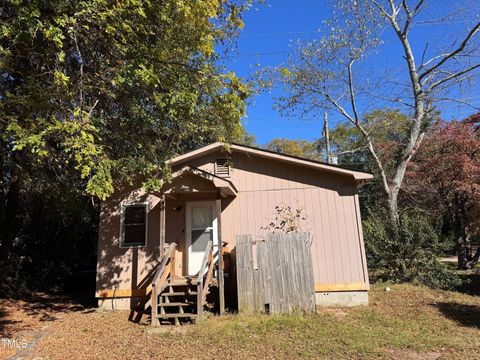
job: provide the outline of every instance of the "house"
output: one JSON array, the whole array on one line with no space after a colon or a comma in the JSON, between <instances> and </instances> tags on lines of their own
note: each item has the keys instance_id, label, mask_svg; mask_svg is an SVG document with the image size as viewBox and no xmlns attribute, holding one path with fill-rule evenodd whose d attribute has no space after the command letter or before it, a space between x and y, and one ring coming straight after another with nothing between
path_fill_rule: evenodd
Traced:
<instances>
[{"instance_id":1,"label":"house","mask_svg":"<svg viewBox=\"0 0 480 360\"><path fill-rule=\"evenodd\" d=\"M367 304L369 284L360 216L358 190L361 185L372 179L372 175L316 161L299 158L241 145L226 145L218 142L171 159L172 182L164 185L159 193L147 193L140 187L123 188L102 204L99 237L96 295L102 308L129 309L143 299L149 299L153 290L158 291L150 304L157 315L157 305L167 303L179 304L176 314L185 313L184 304L161 294L167 292L194 297L201 308L204 301L203 287L218 279L216 285L223 287L224 278L227 286L235 279L235 240L238 235L247 234L260 238L272 228L280 208L288 208L301 214L297 219L299 229L311 235L311 251L317 304L332 305ZM173 305L165 304L158 313L169 317L168 307ZM221 262L218 271L212 270L215 262ZM179 293L174 286L184 286Z\"/></svg>"}]
</instances>

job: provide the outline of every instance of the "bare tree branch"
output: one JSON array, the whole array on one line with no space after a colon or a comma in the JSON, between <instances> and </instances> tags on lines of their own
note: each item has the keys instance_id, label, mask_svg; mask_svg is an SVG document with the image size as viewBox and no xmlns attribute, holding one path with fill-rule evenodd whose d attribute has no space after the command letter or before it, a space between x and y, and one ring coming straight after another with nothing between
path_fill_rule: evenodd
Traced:
<instances>
[{"instance_id":1,"label":"bare tree branch","mask_svg":"<svg viewBox=\"0 0 480 360\"><path fill-rule=\"evenodd\" d=\"M422 60L421 64L418 69L419 70L423 69L426 66L432 62L435 61L440 58L444 57L448 55L447 53L442 53L432 58L425 62L424 61L424 56L422 56ZM425 50L426 52L426 47ZM424 54L425 56L425 51Z\"/></svg>"},{"instance_id":2,"label":"bare tree branch","mask_svg":"<svg viewBox=\"0 0 480 360\"><path fill-rule=\"evenodd\" d=\"M94 103L91 107L87 115L87 118L90 118L93 112L99 101L97 98Z\"/></svg>"},{"instance_id":3,"label":"bare tree branch","mask_svg":"<svg viewBox=\"0 0 480 360\"><path fill-rule=\"evenodd\" d=\"M398 97L396 98L392 98L384 97L380 95L369 92L366 92L368 95L381 100L385 101L389 103L397 103L405 106L410 108L414 108L414 106L413 105L402 100Z\"/></svg>"},{"instance_id":4,"label":"bare tree branch","mask_svg":"<svg viewBox=\"0 0 480 360\"><path fill-rule=\"evenodd\" d=\"M418 21L417 20L416 25L424 25L433 24L444 23L450 18L460 13L462 9L457 9L457 10L450 13L446 15L436 19Z\"/></svg>"},{"instance_id":5,"label":"bare tree branch","mask_svg":"<svg viewBox=\"0 0 480 360\"><path fill-rule=\"evenodd\" d=\"M379 170L384 190L388 194L390 194L390 188L382 162L376 152L373 143L372 139L366 129L349 114L339 103L328 95L328 93L325 93L325 96L328 102L330 102L337 110L341 114L348 120L357 127L366 141L367 142L367 146Z\"/></svg>"},{"instance_id":6,"label":"bare tree branch","mask_svg":"<svg viewBox=\"0 0 480 360\"><path fill-rule=\"evenodd\" d=\"M478 63L463 70L456 73L454 73L440 80L439 80L428 87L427 92L431 92L432 90L446 82L459 77L475 69L480 67L480 63Z\"/></svg>"},{"instance_id":7,"label":"bare tree branch","mask_svg":"<svg viewBox=\"0 0 480 360\"><path fill-rule=\"evenodd\" d=\"M347 150L339 152L336 152L333 154L337 155L341 155L352 154L356 153L360 151L366 150L369 147L365 146L364 146L350 150Z\"/></svg>"},{"instance_id":8,"label":"bare tree branch","mask_svg":"<svg viewBox=\"0 0 480 360\"><path fill-rule=\"evenodd\" d=\"M358 127L359 122L359 118L357 110L353 81L352 67L354 62L354 60L352 60L348 65L348 81L349 87L350 99L352 110L354 114L355 123Z\"/></svg>"},{"instance_id":9,"label":"bare tree branch","mask_svg":"<svg viewBox=\"0 0 480 360\"><path fill-rule=\"evenodd\" d=\"M407 4L407 0L402 0L402 5L407 16L407 18L402 32L404 36L407 35L412 21L418 13L424 2L424 0L420 0L412 11L410 9Z\"/></svg>"},{"instance_id":10,"label":"bare tree branch","mask_svg":"<svg viewBox=\"0 0 480 360\"><path fill-rule=\"evenodd\" d=\"M392 17L393 16L389 14L376 0L371 0L371 1L378 9L387 19L391 19Z\"/></svg>"},{"instance_id":11,"label":"bare tree branch","mask_svg":"<svg viewBox=\"0 0 480 360\"><path fill-rule=\"evenodd\" d=\"M441 59L438 63L431 67L427 69L421 74L419 75L419 79L420 81L428 75L433 71L443 65L445 62L454 57L458 54L463 51L470 40L476 33L480 28L480 22L478 22L470 31L467 35L463 40L459 47L457 48L453 51L443 56L442 61Z\"/></svg>"},{"instance_id":12,"label":"bare tree branch","mask_svg":"<svg viewBox=\"0 0 480 360\"><path fill-rule=\"evenodd\" d=\"M480 111L480 106L475 106L473 105L469 102L463 99L450 98L446 97L442 97L435 100L436 102L445 101L455 102L456 103L467 106L471 108L476 111Z\"/></svg>"},{"instance_id":13,"label":"bare tree branch","mask_svg":"<svg viewBox=\"0 0 480 360\"><path fill-rule=\"evenodd\" d=\"M427 49L428 49L428 44L429 46L428 41L425 45L422 55L421 59L421 63L418 69L419 70L425 66L424 62Z\"/></svg>"},{"instance_id":14,"label":"bare tree branch","mask_svg":"<svg viewBox=\"0 0 480 360\"><path fill-rule=\"evenodd\" d=\"M398 9L395 5L393 0L388 0L392 14L391 15L392 18L395 18L398 14L400 10L399 6Z\"/></svg>"},{"instance_id":15,"label":"bare tree branch","mask_svg":"<svg viewBox=\"0 0 480 360\"><path fill-rule=\"evenodd\" d=\"M433 114L431 106L439 97L439 88L450 81L461 86L468 72L480 67L478 59L474 59L473 38L480 29L480 22L455 44L448 51L430 55L430 48L428 43L420 50L420 54L415 54L412 46L410 34L420 15L429 2L424 0L366 0L371 6L355 8L353 12L348 5L338 5L345 16L339 20L347 20L347 30L337 31L330 36L325 38L325 42L311 43L316 52L308 52L302 59L307 58L306 65L299 73L292 86L296 89L287 106L298 105L301 98L313 107L303 106L309 110L316 107L333 110L346 119L361 133L369 152L378 171L389 207L389 213L395 223L399 224L398 197L403 185L407 167L412 158L416 153L424 138ZM393 95L387 90L378 94L368 94L368 89L374 87L373 93L383 89L368 82L359 84L356 73L358 64L356 60L369 55L364 44L376 47L380 35L375 28L381 21L394 31L403 51L403 57L407 65L405 72L398 77L399 83L388 80L378 85L385 86L395 84L395 90L400 90ZM398 144L393 164L389 164L388 173L382 162L382 148L374 144L375 129L362 122L362 113L368 105L363 104L365 95L371 99L375 98L410 107L407 134ZM421 20L427 21L433 14L425 14ZM370 23L364 23L365 19L370 16ZM466 56L473 63L465 63ZM370 104L380 105L375 100ZM371 44L367 41L371 37Z\"/></svg>"}]
</instances>

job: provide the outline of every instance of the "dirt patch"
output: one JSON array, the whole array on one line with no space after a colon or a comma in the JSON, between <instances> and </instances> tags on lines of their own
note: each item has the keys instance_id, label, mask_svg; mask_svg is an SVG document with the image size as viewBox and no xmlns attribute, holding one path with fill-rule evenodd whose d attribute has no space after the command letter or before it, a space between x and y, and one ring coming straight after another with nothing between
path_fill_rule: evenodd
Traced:
<instances>
[{"instance_id":1,"label":"dirt patch","mask_svg":"<svg viewBox=\"0 0 480 360\"><path fill-rule=\"evenodd\" d=\"M0 359L15 358L28 358L46 329L50 323L55 321L65 314L76 311L89 311L81 305L69 298L58 294L34 293L19 299L0 299Z\"/></svg>"}]
</instances>

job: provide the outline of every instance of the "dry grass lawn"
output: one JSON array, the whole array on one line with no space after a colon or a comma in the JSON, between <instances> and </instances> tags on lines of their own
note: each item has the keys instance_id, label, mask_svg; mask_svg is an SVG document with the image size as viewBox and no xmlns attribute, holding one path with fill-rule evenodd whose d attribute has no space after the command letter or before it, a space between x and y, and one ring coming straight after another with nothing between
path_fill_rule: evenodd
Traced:
<instances>
[{"instance_id":1,"label":"dry grass lawn","mask_svg":"<svg viewBox=\"0 0 480 360\"><path fill-rule=\"evenodd\" d=\"M480 359L480 297L451 292L437 291L410 285L394 285L391 292L386 292L378 285L370 293L370 305L366 307L330 309L321 309L317 315L263 316L244 316L232 315L210 318L198 326L168 327L152 331L148 325L129 322L127 312L103 312L94 310L69 308L61 311L53 306L42 315L32 313L19 315L18 305L14 305L15 311L4 313L0 320L1 337L10 336L19 337L28 335L28 331L35 334L37 341L33 349L27 349L21 355L27 358L56 359L250 359L332 358L339 359L368 359L375 358L398 359ZM17 323L8 323L16 312ZM11 332L17 327L20 333ZM13 303L0 303L6 305L11 307ZM4 352L4 356L13 354Z\"/></svg>"}]
</instances>

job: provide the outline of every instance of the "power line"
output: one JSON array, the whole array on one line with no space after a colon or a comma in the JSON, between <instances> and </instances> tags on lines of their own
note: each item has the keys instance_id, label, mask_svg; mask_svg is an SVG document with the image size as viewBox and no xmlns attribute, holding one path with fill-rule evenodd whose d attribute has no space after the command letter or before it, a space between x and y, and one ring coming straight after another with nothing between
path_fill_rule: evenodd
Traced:
<instances>
[{"instance_id":1,"label":"power line","mask_svg":"<svg viewBox=\"0 0 480 360\"><path fill-rule=\"evenodd\" d=\"M312 30L310 31L301 31L287 32L267 33L262 33L244 34L240 34L239 37L265 37L274 36L293 35L304 34L317 33L320 31L318 30Z\"/></svg>"},{"instance_id":2,"label":"power line","mask_svg":"<svg viewBox=\"0 0 480 360\"><path fill-rule=\"evenodd\" d=\"M292 51L288 50L283 50L281 51L262 52L254 53L241 54L233 55L228 55L218 58L221 59L231 58L246 57L253 56L272 55L289 53Z\"/></svg>"},{"instance_id":3,"label":"power line","mask_svg":"<svg viewBox=\"0 0 480 360\"><path fill-rule=\"evenodd\" d=\"M320 33L321 29L320 28L316 30L298 31L283 32L267 33L258 33L244 34L240 34L239 37L268 37L273 36L294 35L298 35L316 33ZM473 22L470 20L463 20L443 22L436 20L434 20L430 22L423 21L425 22L418 22L414 25L418 26L439 25L446 26L452 24L456 24Z\"/></svg>"}]
</instances>

